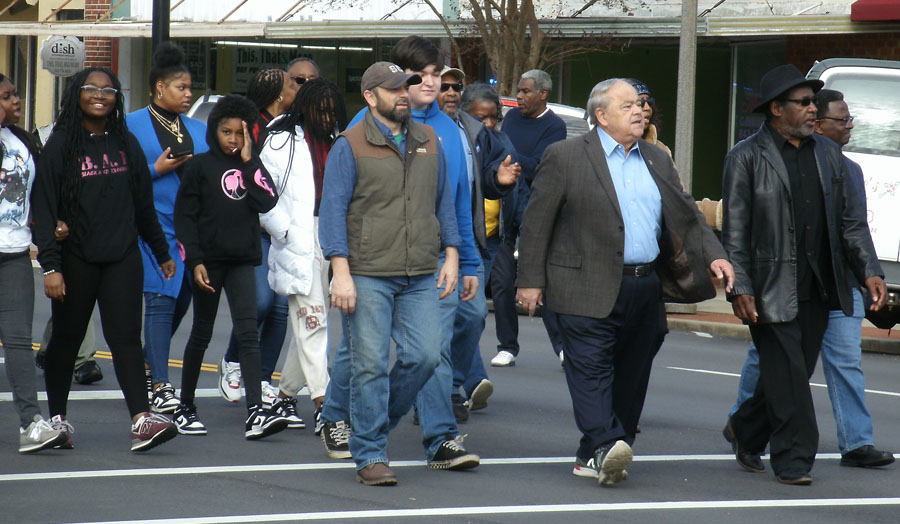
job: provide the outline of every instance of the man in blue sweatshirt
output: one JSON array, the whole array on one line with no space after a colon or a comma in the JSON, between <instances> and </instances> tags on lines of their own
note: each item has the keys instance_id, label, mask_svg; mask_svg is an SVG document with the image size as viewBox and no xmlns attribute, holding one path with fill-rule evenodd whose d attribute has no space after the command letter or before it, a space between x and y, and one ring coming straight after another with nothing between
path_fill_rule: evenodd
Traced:
<instances>
[{"instance_id":1,"label":"man in blue sweatshirt","mask_svg":"<svg viewBox=\"0 0 900 524\"><path fill-rule=\"evenodd\" d=\"M428 466L433 469L465 469L476 467L481 461L477 455L469 453L463 448L449 394L452 386L452 370L450 345L457 306L460 300L469 301L476 295L478 284L478 268L481 262L481 256L475 244L472 221L471 197L464 150L456 123L440 111L436 99L440 86L440 75L443 61L440 51L426 39L415 35L401 40L391 51L391 62L403 68L407 74L418 74L422 79L421 83L409 86L409 102L413 121L431 126L442 144L448 181L453 194L460 241L459 249L459 271L463 289L460 294L452 293L440 302L440 340L440 359L434 374L417 395L416 402ZM333 361L332 379L329 384L321 417L324 424L321 436L328 455L333 458L349 458L348 442L352 429L349 424L349 355L344 337ZM349 124L348 128L361 121L370 110L366 108L360 111ZM438 263L444 265L444 255Z\"/></svg>"},{"instance_id":2,"label":"man in blue sweatshirt","mask_svg":"<svg viewBox=\"0 0 900 524\"><path fill-rule=\"evenodd\" d=\"M566 127L564 121L547 107L553 79L546 72L536 69L524 72L517 87L518 108L511 109L504 117L502 129L514 145L526 184L530 188L543 153L548 145L566 138ZM518 340L518 321L515 303L516 262L514 256L517 234L507 236L497 253L492 270L492 293L498 342L498 353L491 361L492 366L505 367L514 365L519 349ZM562 343L556 327L556 316L544 307L542 316L555 352L562 354ZM523 208L527 203L527 198L519 200ZM518 223L513 228L518 231Z\"/></svg>"}]
</instances>

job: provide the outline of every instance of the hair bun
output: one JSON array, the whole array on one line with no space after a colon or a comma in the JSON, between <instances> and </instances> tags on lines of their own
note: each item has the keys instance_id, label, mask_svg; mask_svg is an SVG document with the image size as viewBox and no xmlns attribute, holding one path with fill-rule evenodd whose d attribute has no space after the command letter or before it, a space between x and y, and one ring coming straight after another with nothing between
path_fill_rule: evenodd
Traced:
<instances>
[{"instance_id":1,"label":"hair bun","mask_svg":"<svg viewBox=\"0 0 900 524\"><path fill-rule=\"evenodd\" d=\"M181 66L186 64L186 56L182 48L171 42L167 41L160 44L154 53L152 60L154 68L165 69L175 66Z\"/></svg>"}]
</instances>

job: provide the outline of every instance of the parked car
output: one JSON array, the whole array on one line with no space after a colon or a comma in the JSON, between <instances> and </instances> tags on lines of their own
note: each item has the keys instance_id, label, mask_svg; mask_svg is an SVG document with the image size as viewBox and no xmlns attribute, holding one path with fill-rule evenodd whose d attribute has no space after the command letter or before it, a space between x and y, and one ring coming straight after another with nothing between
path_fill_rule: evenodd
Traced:
<instances>
[{"instance_id":1,"label":"parked car","mask_svg":"<svg viewBox=\"0 0 900 524\"><path fill-rule=\"evenodd\" d=\"M816 63L806 77L822 80L827 88L842 92L854 118L851 141L842 149L848 157L860 164L864 172L869 226L877 254L883 268L888 289L888 307L875 315L868 311L867 318L880 327L889 328L900 321L900 205L900 93L900 61L865 59L831 58Z\"/></svg>"}]
</instances>

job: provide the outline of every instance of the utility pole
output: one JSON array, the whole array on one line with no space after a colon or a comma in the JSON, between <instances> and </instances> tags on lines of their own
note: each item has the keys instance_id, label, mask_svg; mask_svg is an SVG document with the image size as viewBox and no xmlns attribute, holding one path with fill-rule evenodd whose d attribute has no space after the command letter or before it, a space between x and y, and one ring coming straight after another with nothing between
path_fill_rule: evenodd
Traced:
<instances>
[{"instance_id":1,"label":"utility pole","mask_svg":"<svg viewBox=\"0 0 900 524\"><path fill-rule=\"evenodd\" d=\"M152 34L151 43L151 53L154 52L161 43L169 40L170 14L170 0L153 0Z\"/></svg>"},{"instance_id":2,"label":"utility pole","mask_svg":"<svg viewBox=\"0 0 900 524\"><path fill-rule=\"evenodd\" d=\"M692 188L692 173L696 79L697 7L697 0L683 0L682 4L677 87L675 162L686 193L691 194ZM668 303L665 310L670 313L697 314L697 304L674 304Z\"/></svg>"},{"instance_id":3,"label":"utility pole","mask_svg":"<svg viewBox=\"0 0 900 524\"><path fill-rule=\"evenodd\" d=\"M675 161L684 184L685 191L690 194L692 190L692 170L694 135L695 94L696 88L697 23L697 0L683 0L682 4L677 87L676 128Z\"/></svg>"}]
</instances>

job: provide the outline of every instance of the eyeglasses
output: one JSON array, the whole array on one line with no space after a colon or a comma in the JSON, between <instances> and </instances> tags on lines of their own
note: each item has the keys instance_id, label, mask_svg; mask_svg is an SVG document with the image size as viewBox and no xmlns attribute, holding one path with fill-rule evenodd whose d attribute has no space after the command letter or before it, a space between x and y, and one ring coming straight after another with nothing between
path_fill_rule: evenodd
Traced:
<instances>
[{"instance_id":1,"label":"eyeglasses","mask_svg":"<svg viewBox=\"0 0 900 524\"><path fill-rule=\"evenodd\" d=\"M823 117L818 120L831 120L841 122L846 126L852 123L853 122L855 117L851 116L850 116L846 118L824 117Z\"/></svg>"},{"instance_id":2,"label":"eyeglasses","mask_svg":"<svg viewBox=\"0 0 900 524\"><path fill-rule=\"evenodd\" d=\"M781 99L781 102L791 102L799 104L803 107L808 107L815 100L811 97L806 97L801 99Z\"/></svg>"},{"instance_id":3,"label":"eyeglasses","mask_svg":"<svg viewBox=\"0 0 900 524\"><path fill-rule=\"evenodd\" d=\"M641 105L643 106L649 104L651 105L654 104L655 100L653 97L649 97L641 99L644 100L644 104Z\"/></svg>"},{"instance_id":4,"label":"eyeglasses","mask_svg":"<svg viewBox=\"0 0 900 524\"><path fill-rule=\"evenodd\" d=\"M640 107L642 108L646 105L650 103L648 99L646 99L638 98L635 103Z\"/></svg>"},{"instance_id":5,"label":"eyeglasses","mask_svg":"<svg viewBox=\"0 0 900 524\"><path fill-rule=\"evenodd\" d=\"M295 84L299 85L303 85L307 80L306 78L297 76L299 77L291 77Z\"/></svg>"},{"instance_id":6,"label":"eyeglasses","mask_svg":"<svg viewBox=\"0 0 900 524\"><path fill-rule=\"evenodd\" d=\"M441 83L440 91L445 92L451 88L453 88L457 93L461 93L463 89L463 84L460 82L456 83Z\"/></svg>"},{"instance_id":7,"label":"eyeglasses","mask_svg":"<svg viewBox=\"0 0 900 524\"><path fill-rule=\"evenodd\" d=\"M117 89L110 87L100 88L90 84L81 86L81 88L88 96L92 97L96 97L109 98L114 97L118 93Z\"/></svg>"}]
</instances>

